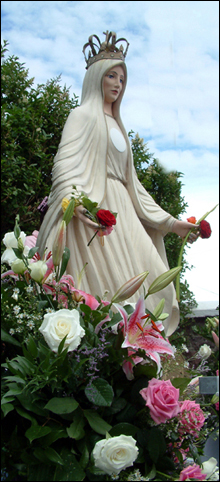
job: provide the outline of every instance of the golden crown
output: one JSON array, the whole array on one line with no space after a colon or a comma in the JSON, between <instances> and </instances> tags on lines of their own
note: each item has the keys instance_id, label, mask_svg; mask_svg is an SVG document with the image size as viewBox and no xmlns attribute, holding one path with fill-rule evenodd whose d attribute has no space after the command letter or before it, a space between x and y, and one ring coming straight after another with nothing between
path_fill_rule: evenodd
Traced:
<instances>
[{"instance_id":1,"label":"golden crown","mask_svg":"<svg viewBox=\"0 0 220 482\"><path fill-rule=\"evenodd\" d=\"M124 38L121 38L116 41L116 37L117 37L115 32L109 32L107 31L102 33L106 36L105 42L101 43L99 37L95 35L91 35L86 43L83 48L83 52L87 66L86 65L86 69L88 69L90 65L99 60L106 59L118 59L124 61L126 56L129 45L128 41ZM122 44L119 48L115 45L120 42L122 41L126 43L126 47L125 52ZM93 42L93 37L96 39L99 45ZM85 53L87 48L88 55Z\"/></svg>"}]
</instances>

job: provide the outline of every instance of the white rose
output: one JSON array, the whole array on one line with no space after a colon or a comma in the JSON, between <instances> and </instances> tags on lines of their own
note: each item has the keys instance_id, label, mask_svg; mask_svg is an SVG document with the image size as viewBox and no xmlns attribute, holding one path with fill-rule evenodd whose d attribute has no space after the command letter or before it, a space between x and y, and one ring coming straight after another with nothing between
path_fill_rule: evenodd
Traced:
<instances>
[{"instance_id":1,"label":"white rose","mask_svg":"<svg viewBox=\"0 0 220 482\"><path fill-rule=\"evenodd\" d=\"M68 345L68 352L74 350L80 345L81 339L85 334L85 330L81 327L80 322L79 312L75 309L71 310L65 309L60 310L52 313L48 313L44 315L44 319L42 324L39 329L52 351L58 353L58 347L63 338L67 335L67 337L64 346L64 350Z\"/></svg>"},{"instance_id":2,"label":"white rose","mask_svg":"<svg viewBox=\"0 0 220 482\"><path fill-rule=\"evenodd\" d=\"M14 232L9 232L8 233L7 232L2 240L7 249L8 248L17 248L17 240L14 234ZM20 235L20 237L24 245L25 237L26 239L26 234L22 231L21 230Z\"/></svg>"},{"instance_id":3,"label":"white rose","mask_svg":"<svg viewBox=\"0 0 220 482\"><path fill-rule=\"evenodd\" d=\"M198 357L204 359L204 360L208 359L212 352L211 348L206 344L205 344L201 346L198 352Z\"/></svg>"},{"instance_id":4,"label":"white rose","mask_svg":"<svg viewBox=\"0 0 220 482\"><path fill-rule=\"evenodd\" d=\"M33 263L30 263L29 266L31 272L30 274L32 279L40 284L43 279L45 275L48 268L46 263L44 261L40 261L40 260Z\"/></svg>"},{"instance_id":5,"label":"white rose","mask_svg":"<svg viewBox=\"0 0 220 482\"><path fill-rule=\"evenodd\" d=\"M11 263L11 268L14 273L17 274L23 274L27 269L26 265L25 264L21 259L17 258Z\"/></svg>"},{"instance_id":6,"label":"white rose","mask_svg":"<svg viewBox=\"0 0 220 482\"><path fill-rule=\"evenodd\" d=\"M136 440L131 436L121 435L116 437L112 437L108 439L104 439L97 442L93 450L93 454L95 463L95 466L102 470L104 472L109 475L114 474L119 474L120 471L128 467L132 466L138 455L138 449L136 446Z\"/></svg>"}]
</instances>

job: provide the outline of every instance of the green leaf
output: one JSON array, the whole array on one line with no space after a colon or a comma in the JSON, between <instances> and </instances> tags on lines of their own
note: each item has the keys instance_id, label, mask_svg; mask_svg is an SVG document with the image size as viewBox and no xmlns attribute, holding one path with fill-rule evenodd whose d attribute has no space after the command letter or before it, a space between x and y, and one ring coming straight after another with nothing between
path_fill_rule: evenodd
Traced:
<instances>
[{"instance_id":1,"label":"green leaf","mask_svg":"<svg viewBox=\"0 0 220 482\"><path fill-rule=\"evenodd\" d=\"M112 437L121 435L121 434L134 436L137 432L138 428L131 424L129 423L123 422L114 426L109 432L109 433Z\"/></svg>"},{"instance_id":2,"label":"green leaf","mask_svg":"<svg viewBox=\"0 0 220 482\"><path fill-rule=\"evenodd\" d=\"M89 451L87 447L86 443L85 443L82 453L80 460L80 465L83 469L86 468L87 465L89 461Z\"/></svg>"},{"instance_id":3,"label":"green leaf","mask_svg":"<svg viewBox=\"0 0 220 482\"><path fill-rule=\"evenodd\" d=\"M188 378L175 378L171 380L172 385L176 388L179 388L180 390L180 395L181 395L188 385L190 381L190 379Z\"/></svg>"},{"instance_id":4,"label":"green leaf","mask_svg":"<svg viewBox=\"0 0 220 482\"><path fill-rule=\"evenodd\" d=\"M1 338L3 342L10 343L17 346L21 346L21 345L17 340L7 333L2 329L1 330Z\"/></svg>"},{"instance_id":5,"label":"green leaf","mask_svg":"<svg viewBox=\"0 0 220 482\"><path fill-rule=\"evenodd\" d=\"M63 481L71 482L75 482L83 481L85 478L85 473L82 468L80 464L77 460L75 456L69 451L65 449L63 449L60 454L62 458L63 462L63 464L62 468L57 466L56 470L55 475L53 480L62 482Z\"/></svg>"},{"instance_id":6,"label":"green leaf","mask_svg":"<svg viewBox=\"0 0 220 482\"><path fill-rule=\"evenodd\" d=\"M89 410L84 410L84 415L88 421L89 424L94 431L100 434L105 435L107 431L108 433L112 427L111 425L110 425L101 418L97 413L97 412L91 409Z\"/></svg>"},{"instance_id":7,"label":"green leaf","mask_svg":"<svg viewBox=\"0 0 220 482\"><path fill-rule=\"evenodd\" d=\"M109 320L106 324L107 327L111 327L114 326L114 325L122 320L122 315L119 313L115 313L110 321Z\"/></svg>"},{"instance_id":8,"label":"green leaf","mask_svg":"<svg viewBox=\"0 0 220 482\"><path fill-rule=\"evenodd\" d=\"M29 439L30 443L32 443L32 441L36 439L44 436L50 433L51 431L52 430L48 427L47 426L43 427L36 424L34 424L25 432L25 436Z\"/></svg>"},{"instance_id":9,"label":"green leaf","mask_svg":"<svg viewBox=\"0 0 220 482\"><path fill-rule=\"evenodd\" d=\"M93 381L93 382L86 386L85 391L85 393L89 401L96 405L101 406L111 406L113 400L114 394L112 387L110 386L106 380L99 378Z\"/></svg>"},{"instance_id":10,"label":"green leaf","mask_svg":"<svg viewBox=\"0 0 220 482\"><path fill-rule=\"evenodd\" d=\"M82 303L81 305L80 303L80 310L87 315L90 315L92 311L90 307L87 305Z\"/></svg>"},{"instance_id":11,"label":"green leaf","mask_svg":"<svg viewBox=\"0 0 220 482\"><path fill-rule=\"evenodd\" d=\"M58 347L58 355L60 355L63 350L66 339L68 335L65 335L65 336L61 341Z\"/></svg>"},{"instance_id":12,"label":"green leaf","mask_svg":"<svg viewBox=\"0 0 220 482\"><path fill-rule=\"evenodd\" d=\"M10 383L13 382L20 383L24 385L26 385L26 381L22 378L18 376L8 376L3 378L9 382L11 382L6 384L10 387Z\"/></svg>"},{"instance_id":13,"label":"green leaf","mask_svg":"<svg viewBox=\"0 0 220 482\"><path fill-rule=\"evenodd\" d=\"M72 198L66 209L63 215L63 216L62 220L66 222L66 225L68 225L68 224L72 218L73 216L75 204L75 200L73 199Z\"/></svg>"},{"instance_id":14,"label":"green leaf","mask_svg":"<svg viewBox=\"0 0 220 482\"><path fill-rule=\"evenodd\" d=\"M21 259L22 260L23 259L23 255L22 251L19 250L21 249L16 248L12 248L17 258Z\"/></svg>"},{"instance_id":15,"label":"green leaf","mask_svg":"<svg viewBox=\"0 0 220 482\"><path fill-rule=\"evenodd\" d=\"M155 478L156 474L156 469L154 463L153 465L150 472L147 474L147 480L151 480Z\"/></svg>"},{"instance_id":16,"label":"green leaf","mask_svg":"<svg viewBox=\"0 0 220 482\"><path fill-rule=\"evenodd\" d=\"M165 453L166 449L166 443L162 432L158 428L154 427L149 432L149 438L147 443L147 447L151 458L154 463L156 463L159 458L160 457Z\"/></svg>"},{"instance_id":17,"label":"green leaf","mask_svg":"<svg viewBox=\"0 0 220 482\"><path fill-rule=\"evenodd\" d=\"M57 414L64 414L71 413L76 410L79 404L78 403L75 399L67 397L63 398L60 398L54 397L46 404L44 408L49 410Z\"/></svg>"},{"instance_id":18,"label":"green leaf","mask_svg":"<svg viewBox=\"0 0 220 482\"><path fill-rule=\"evenodd\" d=\"M46 300L40 300L38 303L37 308L38 312L39 312L43 309L48 305L48 301Z\"/></svg>"},{"instance_id":19,"label":"green leaf","mask_svg":"<svg viewBox=\"0 0 220 482\"><path fill-rule=\"evenodd\" d=\"M38 353L37 347L32 336L29 336L27 344L27 348L29 352L32 356L34 358L38 357L37 356L37 352Z\"/></svg>"},{"instance_id":20,"label":"green leaf","mask_svg":"<svg viewBox=\"0 0 220 482\"><path fill-rule=\"evenodd\" d=\"M4 416L4 418L7 414L8 413L13 410L14 410L14 406L10 403L5 404L1 405L1 408L3 412Z\"/></svg>"},{"instance_id":21,"label":"green leaf","mask_svg":"<svg viewBox=\"0 0 220 482\"><path fill-rule=\"evenodd\" d=\"M41 401L36 399L36 394L33 394L23 389L22 393L18 395L17 396L18 399L22 406L28 411L32 412L45 418L49 413L41 405Z\"/></svg>"},{"instance_id":22,"label":"green leaf","mask_svg":"<svg viewBox=\"0 0 220 482\"><path fill-rule=\"evenodd\" d=\"M42 445L43 445L46 447L50 445L56 441L57 440L61 438L68 438L68 436L66 432L66 430L62 429L54 429L52 426L52 432L47 435L46 435L42 441Z\"/></svg>"},{"instance_id":23,"label":"green leaf","mask_svg":"<svg viewBox=\"0 0 220 482\"><path fill-rule=\"evenodd\" d=\"M46 481L44 482L55 480L53 479L55 467L37 463L39 464L35 465L29 465L28 468L28 478L27 480L31 482L35 482Z\"/></svg>"},{"instance_id":24,"label":"green leaf","mask_svg":"<svg viewBox=\"0 0 220 482\"><path fill-rule=\"evenodd\" d=\"M32 425L37 425L37 422L35 418L21 408L20 407L16 407L16 410L19 415L31 421L32 423Z\"/></svg>"},{"instance_id":25,"label":"green leaf","mask_svg":"<svg viewBox=\"0 0 220 482\"><path fill-rule=\"evenodd\" d=\"M62 258L62 262L59 274L59 280L60 280L64 273L66 269L68 262L70 258L70 251L68 247L65 247L63 253Z\"/></svg>"},{"instance_id":26,"label":"green leaf","mask_svg":"<svg viewBox=\"0 0 220 482\"><path fill-rule=\"evenodd\" d=\"M37 251L38 251L39 247L34 247L30 249L28 253L28 259L30 259L34 256Z\"/></svg>"},{"instance_id":27,"label":"green leaf","mask_svg":"<svg viewBox=\"0 0 220 482\"><path fill-rule=\"evenodd\" d=\"M61 457L53 448L49 447L48 446L46 450L39 448L38 447L35 451L34 449L34 454L37 458L43 462L49 463L48 462L48 460L56 464L63 465L64 463Z\"/></svg>"},{"instance_id":28,"label":"green leaf","mask_svg":"<svg viewBox=\"0 0 220 482\"><path fill-rule=\"evenodd\" d=\"M85 420L82 413L77 413L76 416L73 421L69 428L66 429L69 437L74 439L79 440L83 438L85 434L85 432L83 428L85 424Z\"/></svg>"}]
</instances>

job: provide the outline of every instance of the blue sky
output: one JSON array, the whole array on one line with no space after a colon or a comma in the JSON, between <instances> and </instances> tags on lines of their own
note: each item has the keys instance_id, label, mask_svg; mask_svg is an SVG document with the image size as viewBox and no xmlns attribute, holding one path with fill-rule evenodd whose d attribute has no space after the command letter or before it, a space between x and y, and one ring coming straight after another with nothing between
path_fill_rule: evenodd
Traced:
<instances>
[{"instance_id":1,"label":"blue sky","mask_svg":"<svg viewBox=\"0 0 220 482\"><path fill-rule=\"evenodd\" d=\"M176 170L184 173L182 194L189 206L183 219L193 215L198 219L218 203L219 189L218 133L219 77L219 2L215 1L104 1L2 1L2 38L9 41L9 55L17 55L29 70L30 77L35 77L35 84L42 83L61 74L61 84L70 87L70 93L78 95L80 100L82 83L85 73L85 64L82 49L91 34L96 34L103 41L103 32L107 30L116 32L118 37L126 37L130 44L126 61L128 72L128 82L121 110L122 118L127 131L132 130L140 135L148 145L149 149L167 170ZM187 261L196 267L186 274L187 280L198 301L218 301L219 207L208 218L212 228L212 236L207 240L200 239L188 250Z\"/></svg>"}]
</instances>

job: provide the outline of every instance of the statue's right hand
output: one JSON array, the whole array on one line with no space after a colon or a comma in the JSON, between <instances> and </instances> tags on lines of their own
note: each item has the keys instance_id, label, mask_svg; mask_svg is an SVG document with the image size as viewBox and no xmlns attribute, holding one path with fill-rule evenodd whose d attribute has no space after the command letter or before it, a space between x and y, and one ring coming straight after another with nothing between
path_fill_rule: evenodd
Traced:
<instances>
[{"instance_id":1,"label":"statue's right hand","mask_svg":"<svg viewBox=\"0 0 220 482\"><path fill-rule=\"evenodd\" d=\"M75 208L75 213L78 218L85 224L89 227L90 227L96 230L99 229L100 229L100 225L94 222L85 215L86 211L86 209L82 206L84 205L80 205Z\"/></svg>"}]
</instances>

